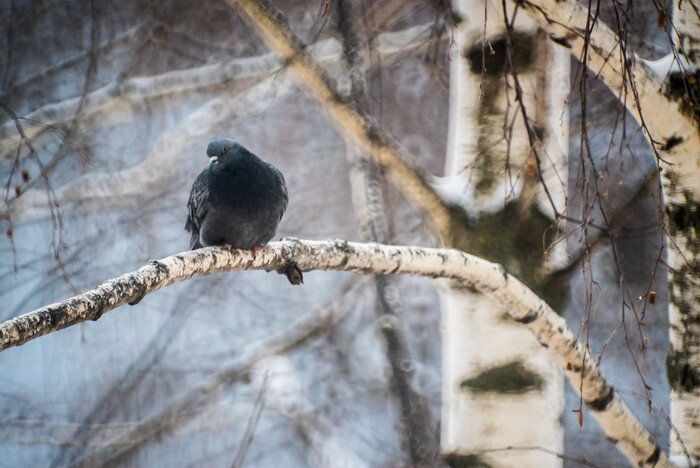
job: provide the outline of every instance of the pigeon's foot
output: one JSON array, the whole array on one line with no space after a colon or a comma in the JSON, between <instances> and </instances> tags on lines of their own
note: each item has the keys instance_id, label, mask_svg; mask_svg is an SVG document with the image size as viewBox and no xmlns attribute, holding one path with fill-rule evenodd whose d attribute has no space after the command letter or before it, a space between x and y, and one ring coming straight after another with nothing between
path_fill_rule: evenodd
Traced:
<instances>
[{"instance_id":1,"label":"pigeon's foot","mask_svg":"<svg viewBox=\"0 0 700 468\"><path fill-rule=\"evenodd\" d=\"M255 259L260 252L264 249L264 247L260 245L254 245L251 250L252 250L252 255L254 259Z\"/></svg>"},{"instance_id":2,"label":"pigeon's foot","mask_svg":"<svg viewBox=\"0 0 700 468\"><path fill-rule=\"evenodd\" d=\"M232 250L232 245L228 243L224 243L226 244L223 244L223 247L229 250Z\"/></svg>"}]
</instances>

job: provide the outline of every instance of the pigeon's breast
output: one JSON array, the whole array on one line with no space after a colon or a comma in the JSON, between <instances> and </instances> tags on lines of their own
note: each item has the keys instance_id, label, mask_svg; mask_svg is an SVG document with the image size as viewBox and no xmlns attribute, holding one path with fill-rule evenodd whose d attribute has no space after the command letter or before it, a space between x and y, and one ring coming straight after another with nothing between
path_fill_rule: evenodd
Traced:
<instances>
[{"instance_id":1,"label":"pigeon's breast","mask_svg":"<svg viewBox=\"0 0 700 468\"><path fill-rule=\"evenodd\" d=\"M204 245L230 244L234 247L248 249L255 245L264 245L274 236L282 213L286 205L286 192L276 172L260 160L260 165L253 162L233 164L223 169L211 171L210 178L210 210L202 227L201 236Z\"/></svg>"},{"instance_id":2,"label":"pigeon's breast","mask_svg":"<svg viewBox=\"0 0 700 468\"><path fill-rule=\"evenodd\" d=\"M262 162L258 164L254 162L246 164L242 162L220 170L212 171L210 178L211 195L213 204L227 207L242 215L267 210L277 210L283 195L283 190L275 172Z\"/></svg>"}]
</instances>

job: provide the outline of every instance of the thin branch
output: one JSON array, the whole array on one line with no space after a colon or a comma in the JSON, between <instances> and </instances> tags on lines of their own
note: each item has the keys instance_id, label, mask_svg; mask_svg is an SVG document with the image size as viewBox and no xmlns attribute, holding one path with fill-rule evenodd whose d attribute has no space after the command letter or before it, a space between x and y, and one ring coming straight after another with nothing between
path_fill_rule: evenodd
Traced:
<instances>
[{"instance_id":1,"label":"thin branch","mask_svg":"<svg viewBox=\"0 0 700 468\"><path fill-rule=\"evenodd\" d=\"M149 342L121 375L115 378L114 382L85 415L81 415L82 422L70 437L72 447L66 447L57 454L52 463L51 467L62 467L70 464L91 445L95 445L95 440L104 437L94 426L111 421L114 415L122 408L123 402L131 398L134 392L138 390L146 377L152 373L152 369L158 365L177 336L187 328L182 325L189 315L185 312L195 306L191 295L179 297L174 308L169 311L169 316L157 332ZM217 286L223 279L215 279L210 286Z\"/></svg>"},{"instance_id":2,"label":"thin branch","mask_svg":"<svg viewBox=\"0 0 700 468\"><path fill-rule=\"evenodd\" d=\"M239 9L256 29L262 38L271 49L285 60L290 70L330 116L337 129L345 138L353 141L361 150L363 154L371 158L379 166L386 171L387 178L394 183L408 201L422 213L433 232L440 237L445 245L467 249L467 242L465 232L458 223L462 219L454 215L454 212L437 193L418 169L409 163L396 142L388 134L383 131L369 115L354 108L338 93L329 74L314 61L305 50L305 46L289 27L283 14L273 4L266 0L226 0L229 4Z\"/></svg>"},{"instance_id":3,"label":"thin branch","mask_svg":"<svg viewBox=\"0 0 700 468\"><path fill-rule=\"evenodd\" d=\"M611 209L611 214L607 215L611 225L606 227L598 224L593 216L588 216L585 222L588 226L588 234L585 242L577 247L575 251L568 255L565 261L552 266L548 271L551 275L558 272L568 270L577 265L586 255L586 251L591 249L607 238L602 234L609 234L610 231L614 232L626 222L634 212L632 208L637 204L648 197L648 191L652 189L654 184L658 184L658 172L654 170L645 174L636 187L629 191L630 195L625 194L621 195L622 201L617 207ZM580 220L574 220L578 224L585 224ZM591 234L590 227L596 228ZM566 237L570 237L569 233Z\"/></svg>"},{"instance_id":4,"label":"thin branch","mask_svg":"<svg viewBox=\"0 0 700 468\"><path fill-rule=\"evenodd\" d=\"M81 203L81 209L88 209L91 204L100 203L109 198L111 208L133 205L134 198L141 198L144 193L160 192L170 179L175 177L179 162L190 156L188 146L192 140L200 138L212 128L225 122L230 124L236 117L240 109L246 109L248 115L266 105L268 95L289 87L288 81L282 80L276 89L273 85L275 76L271 76L239 92L236 90L216 96L191 112L170 131L162 134L155 143L152 150L138 165L113 173L88 173L61 187L56 190L55 198L60 201L63 208L76 203ZM20 220L29 220L43 217L47 213L40 191L32 190L21 197L14 199L10 206L13 218ZM169 151L161 150L169 147Z\"/></svg>"},{"instance_id":5,"label":"thin branch","mask_svg":"<svg viewBox=\"0 0 700 468\"><path fill-rule=\"evenodd\" d=\"M645 467L672 467L666 455L605 379L593 359L567 326L565 320L519 281L507 273L502 266L459 251L453 250L352 243L341 240L321 241L303 241L294 238L271 243L254 259L251 252L214 247L185 252L158 260L154 260L137 271L104 282L95 289L69 299L42 308L0 324L0 350L19 345L38 337L90 319L96 320L104 313L122 305L139 301L147 294L177 282L225 271L236 271L253 269L278 270L292 261L304 272L315 269L349 271L365 274L406 274L449 279L476 289L501 303L513 319L527 327L544 347L550 350L570 381L606 434L633 465ZM153 430L145 426L144 435ZM174 417L176 413L163 416Z\"/></svg>"},{"instance_id":6,"label":"thin branch","mask_svg":"<svg viewBox=\"0 0 700 468\"><path fill-rule=\"evenodd\" d=\"M239 59L250 61L252 69L269 76L262 80L243 79L246 73L254 73L241 63L234 66L229 63L231 70L238 70L235 81L236 85L216 96L188 115L186 119L160 139L154 146L155 150L137 165L112 174L97 174L91 172L56 190L56 197L64 208L69 205L79 203L83 211L107 198L114 204L131 205L134 197L152 190L169 177L178 166L177 161L189 156L188 143L205 133L204 127L210 128L218 122L230 122L235 116L244 114L236 110L246 109L246 115L250 115L252 109L264 107L270 100L262 98L273 93L279 95L290 89L290 82L272 74L275 70L284 74L284 68L271 53L252 59ZM381 35L377 46L385 60L408 48L416 47L428 37L429 25L423 25L392 33ZM7 217L11 214L19 220L35 219L45 216L47 208L42 192L31 189L19 197L9 200L9 209L0 215ZM318 59L324 61L338 60L341 53L337 41L329 40L317 45ZM171 82L164 74L157 80L143 82L143 89L155 92L162 86L174 90L180 78L173 77ZM191 76L186 79L195 82L205 82L208 74L190 70ZM95 112L103 112L106 108L95 108ZM164 146L172 149L166 152L160 151ZM113 113L103 122L115 117ZM81 116L90 112L84 109ZM115 104L122 101L115 98ZM186 74L181 71L174 74ZM4 147L0 140L0 148ZM132 100L138 97L133 95Z\"/></svg>"},{"instance_id":7,"label":"thin branch","mask_svg":"<svg viewBox=\"0 0 700 468\"><path fill-rule=\"evenodd\" d=\"M681 110L681 103L669 101L661 92L663 84L653 71L606 25L597 17L589 29L590 13L577 0L522 0L517 3L543 26L548 28L552 39L568 48L573 55L580 60L598 76L617 97L627 85L632 90L634 99L625 99L623 103L641 125L657 157L670 163L669 170L664 172L664 185L668 188L671 172L677 179L678 194L668 191L667 196L673 197L680 196L681 188L687 188L696 193L700 192L700 181L693 170L697 158L700 136L691 116ZM619 60L612 60L616 55L620 54Z\"/></svg>"},{"instance_id":8,"label":"thin branch","mask_svg":"<svg viewBox=\"0 0 700 468\"><path fill-rule=\"evenodd\" d=\"M601 467L590 462L584 458L580 459L568 456L562 453L544 447L534 446L517 446L519 447L509 446L510 447L494 448L481 450L476 454L482 454L503 452L507 452L511 451L516 452L522 452L539 451L553 456L567 462L569 464L573 464L587 466L593 468L601 468Z\"/></svg>"},{"instance_id":9,"label":"thin branch","mask_svg":"<svg viewBox=\"0 0 700 468\"><path fill-rule=\"evenodd\" d=\"M148 21L144 21L135 26L122 32L109 39L102 42L97 46L96 50L99 54L104 55L118 46L122 46L124 50L132 50L138 47L139 44L144 42L158 29L163 27L162 23L153 24ZM30 85L34 85L76 66L85 60L87 56L92 54L92 50L90 49L70 57L57 64L42 69L22 78L4 89L8 89L5 95L12 95L15 90L28 88Z\"/></svg>"},{"instance_id":10,"label":"thin branch","mask_svg":"<svg viewBox=\"0 0 700 468\"><path fill-rule=\"evenodd\" d=\"M242 440L237 451L235 458L232 464L232 468L242 468L248 450L253 439L254 435L260 416L265 405L265 395L267 384L269 377L268 373L265 373L262 384L252 411Z\"/></svg>"},{"instance_id":11,"label":"thin branch","mask_svg":"<svg viewBox=\"0 0 700 468\"><path fill-rule=\"evenodd\" d=\"M79 120L107 114L109 119L96 120L95 124L106 125L131 108L124 103L136 105L156 99L188 94L195 91L203 91L226 83L229 90L245 88L283 68L284 64L275 54L269 53L253 57L235 58L223 63L216 63L188 69L171 71L154 76L138 76L125 79L120 74L112 82L85 95ZM73 117L81 101L80 95L55 103L47 104L21 117L23 121L35 124L25 129L28 138L35 138L54 126L65 123ZM407 51L420 48L429 38L431 24L422 24L398 31L383 33L374 40L377 52L385 59ZM342 57L340 47L336 40L326 40L309 47L309 51L320 63L335 63ZM8 150L19 142L19 136L13 132L12 122L8 122L0 132L0 162L12 158L14 153Z\"/></svg>"}]
</instances>

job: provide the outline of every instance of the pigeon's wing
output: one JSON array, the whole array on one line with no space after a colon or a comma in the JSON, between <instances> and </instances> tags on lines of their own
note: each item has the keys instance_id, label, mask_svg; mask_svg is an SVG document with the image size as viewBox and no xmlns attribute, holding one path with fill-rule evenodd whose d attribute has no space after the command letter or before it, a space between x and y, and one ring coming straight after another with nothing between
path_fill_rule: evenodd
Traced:
<instances>
[{"instance_id":1,"label":"pigeon's wing","mask_svg":"<svg viewBox=\"0 0 700 468\"><path fill-rule=\"evenodd\" d=\"M286 183L283 175L277 168L270 164L266 163L275 175L275 177L280 186L281 191L279 220L280 218L280 221L283 215L286 210L288 202L288 193Z\"/></svg>"},{"instance_id":2,"label":"pigeon's wing","mask_svg":"<svg viewBox=\"0 0 700 468\"><path fill-rule=\"evenodd\" d=\"M187 205L188 209L188 215L185 226L185 230L191 233L190 248L193 249L201 248L202 246L199 241L199 236L200 230L206 216L209 206L208 168L200 173L193 184Z\"/></svg>"}]
</instances>

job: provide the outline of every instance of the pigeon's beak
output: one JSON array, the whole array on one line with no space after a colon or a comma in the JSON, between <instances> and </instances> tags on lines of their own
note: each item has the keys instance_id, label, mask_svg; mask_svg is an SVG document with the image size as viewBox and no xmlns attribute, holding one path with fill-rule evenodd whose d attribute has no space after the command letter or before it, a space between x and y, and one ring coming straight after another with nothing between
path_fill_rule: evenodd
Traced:
<instances>
[{"instance_id":1,"label":"pigeon's beak","mask_svg":"<svg viewBox=\"0 0 700 468\"><path fill-rule=\"evenodd\" d=\"M213 156L209 158L210 162L210 164L212 163L216 163L217 159L217 156Z\"/></svg>"}]
</instances>

